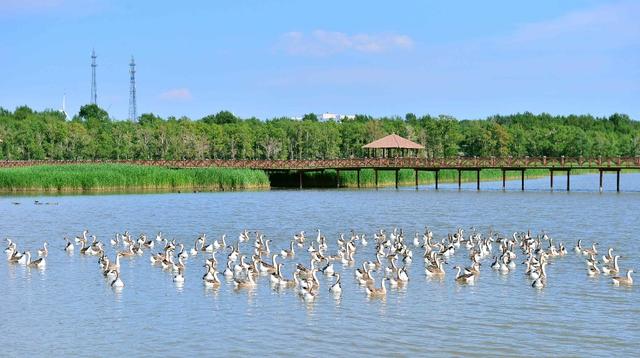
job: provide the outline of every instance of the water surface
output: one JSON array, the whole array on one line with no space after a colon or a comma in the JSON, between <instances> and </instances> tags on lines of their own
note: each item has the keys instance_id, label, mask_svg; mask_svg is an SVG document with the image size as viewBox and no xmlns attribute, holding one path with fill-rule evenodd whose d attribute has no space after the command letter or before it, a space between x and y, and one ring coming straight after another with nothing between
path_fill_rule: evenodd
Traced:
<instances>
[{"instance_id":1,"label":"water surface","mask_svg":"<svg viewBox=\"0 0 640 358\"><path fill-rule=\"evenodd\" d=\"M277 190L262 192L65 196L5 196L0 198L0 235L14 238L22 249L37 249L45 239L52 245L46 270L40 271L0 261L0 276L3 340L16 350L2 355L52 354L57 356L176 355L205 354L227 356L268 355L370 355L559 356L610 355L613 351L622 356L640 356L640 330L636 329L640 310L638 284L630 288L614 288L608 278L588 279L583 257L571 251L577 239L600 242L602 251L612 245L622 256L621 267L640 269L640 246L637 239L640 232L640 174L622 175L623 193L615 193L615 175L605 176L605 193L597 193L598 175L572 176L572 192L548 191L548 178L527 181L527 191L519 192L519 181L508 182L508 191L501 191L501 182L482 182L483 191L475 192L475 183L466 183L459 193L456 184L446 184L439 192L427 187L373 190ZM304 230L312 237L318 227L329 240L331 253L335 252L337 235L354 230L372 235L377 229L403 228L408 239L428 225L438 239L460 227L468 231L471 226L486 233L490 228L506 234L529 229L536 233L542 230L568 246L569 254L548 266L549 284L542 291L531 288L521 266L507 276L493 272L485 261L477 284L463 287L454 283L454 263L468 264L466 250L459 251L448 266L444 281L426 279L421 259L410 265L410 283L402 290L392 289L385 300L369 300L353 276L353 268L336 266L343 275L343 295L337 301L326 290L333 279L321 277L321 295L314 303L306 304L291 290L272 290L266 277L260 279L255 291L235 291L229 283L216 290L206 290L201 282L203 255L188 259L185 286L176 288L171 274L149 264L148 256L123 260L122 276L127 286L120 293L114 292L100 275L96 257L67 256L62 250L64 236L78 235L85 227L107 243L116 231L153 234L160 231L191 246L196 235L204 232L213 239L224 233L234 240L243 229L263 231L275 250L287 246L294 233ZM299 252L295 260L285 261L287 277L297 261L309 265L307 252ZM357 264L374 257L372 243L356 253ZM54 203L58 205L33 205L34 200ZM218 255L222 267L225 255ZM558 177L557 189L564 185Z\"/></svg>"}]
</instances>

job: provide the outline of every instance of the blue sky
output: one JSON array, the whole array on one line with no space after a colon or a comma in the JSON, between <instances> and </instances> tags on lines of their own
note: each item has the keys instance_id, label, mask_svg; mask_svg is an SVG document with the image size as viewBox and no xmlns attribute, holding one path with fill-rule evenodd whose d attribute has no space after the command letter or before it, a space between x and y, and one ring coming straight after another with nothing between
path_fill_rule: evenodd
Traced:
<instances>
[{"instance_id":1,"label":"blue sky","mask_svg":"<svg viewBox=\"0 0 640 358\"><path fill-rule=\"evenodd\" d=\"M138 112L197 118L226 109L244 117L297 116L307 112L364 113L373 115L448 114L464 119L527 111L558 114L583 113L606 115L619 111L640 120L640 2L579 0L547 1L300 1L190 1L0 0L0 106L10 109L25 104L37 109L60 108L63 92L67 94L67 111L73 113L90 100L90 51L94 47L98 56L98 104L119 120L128 117L128 62L133 54L137 63Z\"/></svg>"}]
</instances>

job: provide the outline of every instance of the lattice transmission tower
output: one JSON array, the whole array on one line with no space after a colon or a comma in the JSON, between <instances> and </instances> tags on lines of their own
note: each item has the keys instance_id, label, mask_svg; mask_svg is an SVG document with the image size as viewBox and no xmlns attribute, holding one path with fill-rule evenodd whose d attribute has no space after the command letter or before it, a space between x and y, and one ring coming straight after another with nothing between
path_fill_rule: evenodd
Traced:
<instances>
[{"instance_id":1,"label":"lattice transmission tower","mask_svg":"<svg viewBox=\"0 0 640 358\"><path fill-rule=\"evenodd\" d=\"M91 98L90 103L95 105L96 103L97 105L97 96L96 75L96 66L97 68L96 59L97 57L93 48L92 51L91 58L92 60L91 65L92 69L92 73L91 92Z\"/></svg>"},{"instance_id":2,"label":"lattice transmission tower","mask_svg":"<svg viewBox=\"0 0 640 358\"><path fill-rule=\"evenodd\" d=\"M130 76L130 86L129 107L129 120L135 122L137 121L136 93L135 76L135 61L132 55L131 60L129 65L130 69L129 68Z\"/></svg>"}]
</instances>

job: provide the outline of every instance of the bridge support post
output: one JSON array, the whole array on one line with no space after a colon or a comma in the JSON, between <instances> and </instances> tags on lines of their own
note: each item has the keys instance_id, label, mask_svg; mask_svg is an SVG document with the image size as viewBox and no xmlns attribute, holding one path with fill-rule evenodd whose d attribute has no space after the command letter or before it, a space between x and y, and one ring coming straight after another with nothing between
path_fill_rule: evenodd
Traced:
<instances>
[{"instance_id":1,"label":"bridge support post","mask_svg":"<svg viewBox=\"0 0 640 358\"><path fill-rule=\"evenodd\" d=\"M303 171L298 171L299 175L299 189L302 189L303 187Z\"/></svg>"},{"instance_id":2,"label":"bridge support post","mask_svg":"<svg viewBox=\"0 0 640 358\"><path fill-rule=\"evenodd\" d=\"M395 169L395 188L398 189L398 183L399 173L399 169Z\"/></svg>"},{"instance_id":3,"label":"bridge support post","mask_svg":"<svg viewBox=\"0 0 640 358\"><path fill-rule=\"evenodd\" d=\"M553 169L550 169L550 187L551 191L553 191L554 181L554 173Z\"/></svg>"},{"instance_id":4,"label":"bridge support post","mask_svg":"<svg viewBox=\"0 0 640 358\"><path fill-rule=\"evenodd\" d=\"M461 190L461 171L462 170L458 169L458 190Z\"/></svg>"},{"instance_id":5,"label":"bridge support post","mask_svg":"<svg viewBox=\"0 0 640 358\"><path fill-rule=\"evenodd\" d=\"M567 169L566 187L566 190L569 191L570 191L570 169Z\"/></svg>"},{"instance_id":6,"label":"bridge support post","mask_svg":"<svg viewBox=\"0 0 640 358\"><path fill-rule=\"evenodd\" d=\"M336 182L337 188L340 188L340 170L338 169L336 169Z\"/></svg>"},{"instance_id":7,"label":"bridge support post","mask_svg":"<svg viewBox=\"0 0 640 358\"><path fill-rule=\"evenodd\" d=\"M506 190L506 170L504 169L502 169L502 189L503 191Z\"/></svg>"},{"instance_id":8,"label":"bridge support post","mask_svg":"<svg viewBox=\"0 0 640 358\"><path fill-rule=\"evenodd\" d=\"M360 169L358 169L357 172L357 187L360 188Z\"/></svg>"},{"instance_id":9,"label":"bridge support post","mask_svg":"<svg viewBox=\"0 0 640 358\"><path fill-rule=\"evenodd\" d=\"M522 169L521 172L521 190L524 191L525 189L525 169Z\"/></svg>"},{"instance_id":10,"label":"bridge support post","mask_svg":"<svg viewBox=\"0 0 640 358\"><path fill-rule=\"evenodd\" d=\"M439 170L436 170L435 173L435 189L438 190L439 173Z\"/></svg>"},{"instance_id":11,"label":"bridge support post","mask_svg":"<svg viewBox=\"0 0 640 358\"><path fill-rule=\"evenodd\" d=\"M619 192L620 192L620 174L621 170L619 168L616 173L616 191Z\"/></svg>"},{"instance_id":12,"label":"bridge support post","mask_svg":"<svg viewBox=\"0 0 640 358\"><path fill-rule=\"evenodd\" d=\"M599 191L602 192L603 192L603 169L600 169L599 172Z\"/></svg>"},{"instance_id":13,"label":"bridge support post","mask_svg":"<svg viewBox=\"0 0 640 358\"><path fill-rule=\"evenodd\" d=\"M378 170L376 169L374 169L375 179L375 188L378 189Z\"/></svg>"},{"instance_id":14,"label":"bridge support post","mask_svg":"<svg viewBox=\"0 0 640 358\"><path fill-rule=\"evenodd\" d=\"M415 171L415 186L416 190L418 190L419 182L419 173L418 169L414 169Z\"/></svg>"},{"instance_id":15,"label":"bridge support post","mask_svg":"<svg viewBox=\"0 0 640 358\"><path fill-rule=\"evenodd\" d=\"M476 169L476 175L477 189L479 192L480 188L480 169L478 169L480 168Z\"/></svg>"}]
</instances>

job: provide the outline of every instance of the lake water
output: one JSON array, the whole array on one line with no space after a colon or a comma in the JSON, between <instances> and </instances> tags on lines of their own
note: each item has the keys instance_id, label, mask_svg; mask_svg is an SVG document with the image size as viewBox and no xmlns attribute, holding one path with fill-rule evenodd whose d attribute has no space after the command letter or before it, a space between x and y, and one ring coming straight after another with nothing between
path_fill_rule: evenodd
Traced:
<instances>
[{"instance_id":1,"label":"lake water","mask_svg":"<svg viewBox=\"0 0 640 358\"><path fill-rule=\"evenodd\" d=\"M0 260L0 305L2 309L1 329L5 346L0 356L52 355L57 356L186 355L237 356L259 355L280 356L370 355L395 356L575 356L598 355L640 356L640 283L628 288L613 286L609 277L587 278L584 258L572 251L577 239L582 238L586 246L597 240L602 254L611 245L620 256L621 271L631 267L640 272L640 174L626 174L622 176L622 193L615 193L615 175L605 176L605 193L597 193L598 175L572 176L572 192L548 191L548 177L526 181L527 191L519 192L519 181L508 182L508 191L499 190L502 182L482 182L483 191L475 192L475 183L465 184L459 193L456 184L442 185L442 191L409 188L372 190L278 190L259 192L172 194L46 196L0 196L0 235L17 241L21 250L36 250L46 240L51 244L46 270L40 271ZM546 232L558 242L564 242L569 252L565 257L554 259L548 269L548 286L540 290L532 288L522 265L506 276L490 270L490 258L485 260L475 286L454 283L454 264L468 264L467 251L462 247L450 261L444 281L426 278L419 248L413 248L415 261L409 267L410 283L403 289L390 289L385 300L367 298L363 288L356 283L352 268L334 264L343 277L343 295L337 300L326 291L333 279L320 276L321 294L313 303L306 303L292 290L272 290L267 277L261 277L253 291L237 291L225 281L218 290L206 289L202 282L204 255L188 258L184 287L177 287L172 281L172 274L150 264L148 250L143 257L123 260L121 274L127 287L115 293L100 274L96 257L65 254L63 236L78 236L85 227L107 243L109 256L114 257L108 241L117 232L146 233L153 237L159 231L192 247L194 238L204 231L212 240L224 233L234 240L243 229L259 230L272 240L272 250L286 247L295 233L305 230L312 239L318 227L329 241L329 253L334 254L339 233L353 230L371 237L379 229L403 228L409 245L415 232L422 231L427 224L438 240L462 226L468 233L471 226L486 234L490 228L509 236L514 231ZM355 266L374 258L373 242L357 249ZM286 260L285 276L289 277L296 262L309 263L307 251L299 251L294 260ZM251 250L253 240L240 246L243 252ZM227 255L218 255L221 272ZM58 205L34 205L36 199ZM519 249L517 263L525 259ZM559 176L556 187L563 186Z\"/></svg>"}]
</instances>

